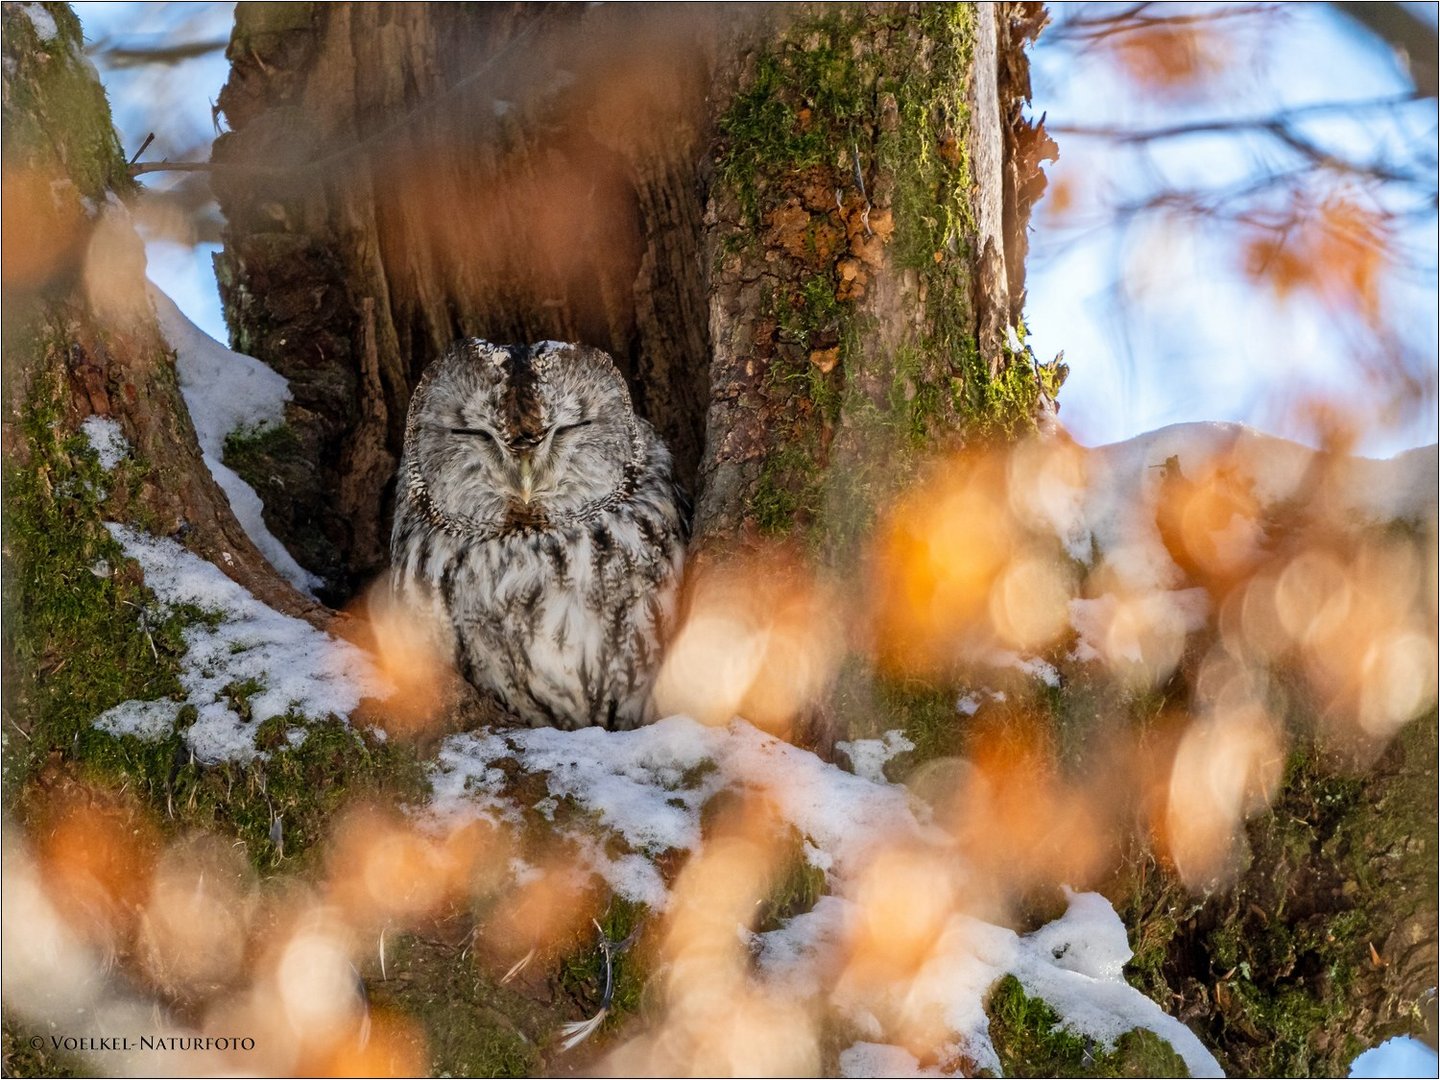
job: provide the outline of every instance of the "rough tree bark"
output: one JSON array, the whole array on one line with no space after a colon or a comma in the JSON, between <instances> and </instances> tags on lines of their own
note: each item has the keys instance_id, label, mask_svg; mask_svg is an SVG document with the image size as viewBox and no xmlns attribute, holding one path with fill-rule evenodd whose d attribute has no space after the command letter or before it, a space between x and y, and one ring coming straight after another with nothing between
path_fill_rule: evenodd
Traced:
<instances>
[{"instance_id":1,"label":"rough tree bark","mask_svg":"<svg viewBox=\"0 0 1440 1080\"><path fill-rule=\"evenodd\" d=\"M1024 231L1048 141L1019 115L1029 86L1024 47L1044 16L1036 4L876 5L772 11L551 6L240 4L229 52L233 71L219 103L232 130L216 142L214 184L228 223L217 269L235 344L288 376L295 396L286 440L246 447L247 477L263 494L271 526L341 601L383 564L391 477L410 389L427 361L456 334L581 340L612 352L697 493L701 539L784 534L840 565L873 507L937 445L1026 427L1054 392L1056 376L1012 355L1003 342L1024 306ZM20 677L5 716L44 755L65 759L97 712L139 691L123 682L94 689L86 635L122 626L121 661L157 647L136 617L139 583L95 570L113 550L102 517L178 537L270 604L323 622L327 611L294 594L252 549L205 470L175 382L173 365L139 293L140 250L122 220L100 209L132 188L99 91L78 60L79 26L66 8L48 4L59 34L43 41L27 15L5 5L6 668ZM1196 899L1156 868L1111 889L1132 930L1145 988L1203 1031L1229 1068L1340 1070L1366 1031L1413 1029L1435 966L1434 722L1419 721L1366 780L1335 779L1298 764L1276 809L1250 826L1255 862L1235 891ZM97 504L78 424L92 413L114 417L135 449ZM42 223L26 246L13 227L23 213Z\"/></svg>"}]
</instances>

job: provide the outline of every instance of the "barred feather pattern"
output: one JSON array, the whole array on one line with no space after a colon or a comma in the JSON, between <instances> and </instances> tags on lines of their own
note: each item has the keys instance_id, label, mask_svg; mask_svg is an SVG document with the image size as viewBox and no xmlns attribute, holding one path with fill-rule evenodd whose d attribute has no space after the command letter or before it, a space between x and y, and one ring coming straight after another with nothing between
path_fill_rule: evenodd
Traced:
<instances>
[{"instance_id":1,"label":"barred feather pattern","mask_svg":"<svg viewBox=\"0 0 1440 1080\"><path fill-rule=\"evenodd\" d=\"M531 726L633 728L654 719L651 691L674 610L688 527L686 502L673 479L669 452L647 423L635 416L625 382L609 357L598 350L554 342L504 347L473 339L458 342L426 371L410 403L392 536L392 581L406 603L429 607L464 677L520 722Z\"/></svg>"}]
</instances>

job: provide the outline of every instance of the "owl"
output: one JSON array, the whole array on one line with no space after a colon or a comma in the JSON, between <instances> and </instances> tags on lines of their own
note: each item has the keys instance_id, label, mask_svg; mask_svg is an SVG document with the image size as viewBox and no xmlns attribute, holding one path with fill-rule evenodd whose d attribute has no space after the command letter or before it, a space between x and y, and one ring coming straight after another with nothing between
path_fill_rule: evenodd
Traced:
<instances>
[{"instance_id":1,"label":"owl","mask_svg":"<svg viewBox=\"0 0 1440 1080\"><path fill-rule=\"evenodd\" d=\"M391 544L392 580L402 602L428 607L467 681L529 726L631 728L654 720L651 690L673 613L688 529L688 504L672 477L670 453L647 422L635 415L627 386L609 356L596 349L554 342L508 347L475 339L458 341L428 367L414 393L408 413Z\"/></svg>"}]
</instances>

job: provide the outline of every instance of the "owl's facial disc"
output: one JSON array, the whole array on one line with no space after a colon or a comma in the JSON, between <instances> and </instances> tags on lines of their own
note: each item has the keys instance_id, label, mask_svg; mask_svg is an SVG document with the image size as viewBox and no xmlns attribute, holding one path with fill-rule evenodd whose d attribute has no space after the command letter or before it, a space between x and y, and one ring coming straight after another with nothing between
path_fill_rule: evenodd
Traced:
<instances>
[{"instance_id":1,"label":"owl's facial disc","mask_svg":"<svg viewBox=\"0 0 1440 1080\"><path fill-rule=\"evenodd\" d=\"M628 390L609 358L597 351L553 343L505 348L471 341L442 360L415 401L414 441L409 450L438 510L469 521L498 525L517 520L560 524L616 491L634 454L635 422Z\"/></svg>"}]
</instances>

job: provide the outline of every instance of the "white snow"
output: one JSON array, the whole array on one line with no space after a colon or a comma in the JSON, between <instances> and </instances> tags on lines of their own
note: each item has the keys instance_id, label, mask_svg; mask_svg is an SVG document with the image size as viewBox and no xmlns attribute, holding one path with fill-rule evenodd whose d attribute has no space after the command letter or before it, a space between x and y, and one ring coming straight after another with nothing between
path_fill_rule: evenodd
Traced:
<instances>
[{"instance_id":1,"label":"white snow","mask_svg":"<svg viewBox=\"0 0 1440 1080\"><path fill-rule=\"evenodd\" d=\"M129 454L131 447L118 422L110 416L90 415L81 422L81 429L99 460L101 467L107 472L112 470Z\"/></svg>"},{"instance_id":2,"label":"white snow","mask_svg":"<svg viewBox=\"0 0 1440 1080\"><path fill-rule=\"evenodd\" d=\"M40 42L47 43L55 39L58 34L58 27L52 15L40 3L29 2L16 4L16 9L27 16Z\"/></svg>"},{"instance_id":3,"label":"white snow","mask_svg":"<svg viewBox=\"0 0 1440 1080\"><path fill-rule=\"evenodd\" d=\"M284 404L292 398L285 378L256 359L231 351L194 325L162 291L150 283L148 289L163 336L175 352L179 383L208 469L227 496L238 522L268 561L297 588L309 592L323 584L320 578L301 566L265 524L259 494L222 461L225 438L234 432L255 432L285 421Z\"/></svg>"},{"instance_id":4,"label":"white snow","mask_svg":"<svg viewBox=\"0 0 1440 1080\"><path fill-rule=\"evenodd\" d=\"M571 799L638 853L652 858L670 850L695 850L700 844L700 809L721 787L737 784L769 795L822 856L819 861L856 859L877 836L870 826L889 821L896 834L914 830L903 789L862 779L737 720L729 728L709 728L687 717L672 717L630 732L608 732L594 727L566 733L553 729L464 733L448 738L439 750L433 778L435 812L444 818L474 812L493 819L516 820L520 811L503 798L504 775L495 763L511 757L531 773L546 773L551 796ZM659 877L647 860L611 860L592 854L593 869L624 897L655 904Z\"/></svg>"},{"instance_id":5,"label":"white snow","mask_svg":"<svg viewBox=\"0 0 1440 1080\"><path fill-rule=\"evenodd\" d=\"M854 774L875 783L886 783L884 767L891 760L903 753L914 750L915 746L899 729L886 731L880 739L861 739L836 742L836 748L848 754Z\"/></svg>"},{"instance_id":6,"label":"white snow","mask_svg":"<svg viewBox=\"0 0 1440 1080\"><path fill-rule=\"evenodd\" d=\"M909 745L899 733L850 743L867 776L848 773L737 719L725 728L708 727L678 715L631 732L533 730L462 733L445 739L433 770L435 816L452 822L470 815L518 823L525 809L506 798L504 759L531 775L545 775L549 796L572 801L583 824L558 827L573 840L585 865L621 895L664 911L670 897L653 859L664 852L704 850L699 818L704 804L722 788L762 794L807 841L807 858L826 873L828 892L810 910L765 933L748 935L758 979L770 990L801 999L821 997L871 1040L857 1043L842 1054L843 1075L944 1075L921 1067L908 1051L884 1044L874 1002L853 987L836 986L826 975L843 962L847 930L862 911L854 890L877 854L901 845L933 851L952 863L957 857L904 788L884 782L877 763ZM1108 1047L1124 1032L1143 1026L1167 1038L1197 1077L1222 1075L1196 1036L1123 980L1122 968L1130 953L1123 924L1103 896L1071 893L1065 916L1027 937L957 912L949 915L929 959L907 989L907 1007L942 1017L953 1039L947 1051L998 1071L984 1007L990 987L1009 971L1033 994L1047 1000L1068 1026ZM606 853L605 834L623 840L630 850L619 858Z\"/></svg>"},{"instance_id":7,"label":"white snow","mask_svg":"<svg viewBox=\"0 0 1440 1080\"><path fill-rule=\"evenodd\" d=\"M1210 604L1204 590L1180 588L1184 577L1167 550L1156 525L1156 510L1168 462L1192 482L1221 469L1229 482L1252 496L1260 512L1293 502L1319 508L1357 524L1436 517L1437 447L1418 448L1386 461L1328 455L1236 423L1189 423L1176 425L1084 453L1086 483L1042 499L1045 519L1072 557L1090 566L1102 566L1116 591L1070 601L1070 623L1080 636L1071 658L1148 665L1162 675L1180 654L1187 636L1204 626ZM1239 559L1262 548L1264 532L1256 522L1237 514L1210 536L1219 559Z\"/></svg>"},{"instance_id":8,"label":"white snow","mask_svg":"<svg viewBox=\"0 0 1440 1080\"><path fill-rule=\"evenodd\" d=\"M1125 927L1108 902L1095 893L1077 893L1066 889L1068 907L1065 915L1030 935L1029 943L1039 956L1048 953L1057 966L1099 979L1116 979L1122 976L1123 965L1133 956Z\"/></svg>"},{"instance_id":9,"label":"white snow","mask_svg":"<svg viewBox=\"0 0 1440 1080\"><path fill-rule=\"evenodd\" d=\"M173 730L182 703L167 699L159 699L151 701L129 700L111 708L95 720L94 725L101 730L116 735L133 735L146 740L159 740Z\"/></svg>"},{"instance_id":10,"label":"white snow","mask_svg":"<svg viewBox=\"0 0 1440 1080\"><path fill-rule=\"evenodd\" d=\"M1125 927L1108 902L1098 894L1077 894L1067 890L1069 905L1064 917L1020 939L1013 972L1028 994L1043 998L1061 1017L1062 1026L1095 1039L1109 1049L1122 1034L1136 1028L1148 1029L1163 1038L1182 1057L1192 1077L1219 1077L1224 1075L1215 1059L1190 1029L1124 981L1122 967L1132 956Z\"/></svg>"},{"instance_id":11,"label":"white snow","mask_svg":"<svg viewBox=\"0 0 1440 1080\"><path fill-rule=\"evenodd\" d=\"M1237 423L1183 423L1086 452L1089 481L1071 519L1056 522L1058 532L1072 556L1089 563L1092 541L1128 586L1143 589L1173 587L1179 572L1166 552L1154 524L1154 512L1167 461L1173 457L1182 475L1193 480L1222 465L1233 483L1248 487L1262 509L1293 501L1328 500L1328 507L1362 522L1417 520L1436 514L1437 448L1419 448L1385 461L1325 454ZM1229 539L1232 544L1254 544L1259 538L1239 531Z\"/></svg>"},{"instance_id":12,"label":"white snow","mask_svg":"<svg viewBox=\"0 0 1440 1080\"><path fill-rule=\"evenodd\" d=\"M1061 681L1059 672L1053 665L1041 658L1024 656L1011 650L994 649L985 657L985 661L991 666L999 668L1013 668L1051 687L1058 687ZM996 700L1004 700L1003 695Z\"/></svg>"},{"instance_id":13,"label":"white snow","mask_svg":"<svg viewBox=\"0 0 1440 1080\"><path fill-rule=\"evenodd\" d=\"M140 564L147 584L165 611L188 604L219 617L215 626L196 621L183 631L187 649L179 675L186 701L124 702L101 715L94 723L103 730L159 738L172 729L181 704L194 705L199 717L185 732L185 740L200 761L250 760L259 754L254 741L260 723L290 713L301 736L305 720L348 716L364 696L384 694L389 689L358 648L330 637L304 621L273 611L211 564L169 539L155 537L113 522L106 526L128 555ZM236 684L251 686L248 721L235 709L226 690Z\"/></svg>"}]
</instances>

